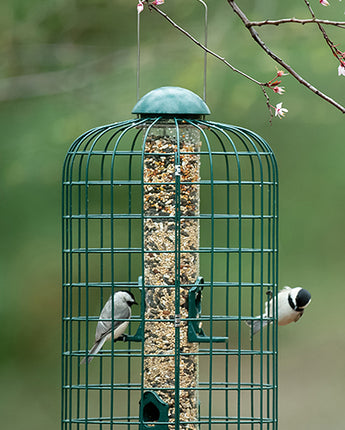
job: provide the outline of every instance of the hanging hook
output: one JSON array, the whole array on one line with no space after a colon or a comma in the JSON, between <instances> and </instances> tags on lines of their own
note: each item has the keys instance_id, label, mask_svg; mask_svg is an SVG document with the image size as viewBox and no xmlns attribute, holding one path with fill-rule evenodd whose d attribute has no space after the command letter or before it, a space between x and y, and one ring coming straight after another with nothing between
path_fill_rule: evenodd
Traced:
<instances>
[{"instance_id":1,"label":"hanging hook","mask_svg":"<svg viewBox=\"0 0 345 430\"><path fill-rule=\"evenodd\" d=\"M208 8L206 3L202 0L197 0L204 6L205 10L205 35L204 46L207 48L208 20ZM205 50L204 55L204 75L203 94L203 99L205 103L206 101L206 87L207 67L207 53Z\"/></svg>"}]
</instances>

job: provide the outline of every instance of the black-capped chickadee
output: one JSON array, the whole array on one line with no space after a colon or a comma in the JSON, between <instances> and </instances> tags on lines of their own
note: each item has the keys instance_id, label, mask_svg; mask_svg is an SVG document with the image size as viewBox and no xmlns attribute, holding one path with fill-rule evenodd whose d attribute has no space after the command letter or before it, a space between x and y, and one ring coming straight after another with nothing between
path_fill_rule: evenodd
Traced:
<instances>
[{"instance_id":1,"label":"black-capped chickadee","mask_svg":"<svg viewBox=\"0 0 345 430\"><path fill-rule=\"evenodd\" d=\"M300 319L304 312L304 309L308 306L311 301L311 294L307 290L300 287L292 288L285 286L278 294L278 326L286 325L292 322L296 322ZM254 318L256 319L246 322L252 329L252 333L253 335L260 331L260 329L271 323L265 318L272 318L273 315L274 297L270 301L265 303L265 313L262 315Z\"/></svg>"},{"instance_id":2,"label":"black-capped chickadee","mask_svg":"<svg viewBox=\"0 0 345 430\"><path fill-rule=\"evenodd\" d=\"M129 319L131 316L131 306L137 303L132 293L128 291L119 291L114 293L114 295L110 297L102 309L96 329L95 339L95 343L89 351L88 362L91 362L95 354L97 354L103 346L105 342L113 337L114 341L122 337L129 323ZM81 364L86 363L86 357L81 360ZM112 299L113 297L114 311L112 311ZM112 312L114 312L114 318L112 322Z\"/></svg>"}]
</instances>

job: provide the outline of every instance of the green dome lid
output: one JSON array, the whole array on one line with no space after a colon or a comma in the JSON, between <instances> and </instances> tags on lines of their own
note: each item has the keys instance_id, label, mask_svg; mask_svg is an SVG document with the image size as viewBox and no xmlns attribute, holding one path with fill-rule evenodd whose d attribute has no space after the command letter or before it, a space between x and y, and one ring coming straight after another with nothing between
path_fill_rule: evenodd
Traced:
<instances>
[{"instance_id":1,"label":"green dome lid","mask_svg":"<svg viewBox=\"0 0 345 430\"><path fill-rule=\"evenodd\" d=\"M166 86L151 91L142 97L137 103L132 111L133 114L140 114L145 116L152 115L159 115L198 116L210 114L210 110L204 101L197 95L191 91L180 87L174 87Z\"/></svg>"}]
</instances>

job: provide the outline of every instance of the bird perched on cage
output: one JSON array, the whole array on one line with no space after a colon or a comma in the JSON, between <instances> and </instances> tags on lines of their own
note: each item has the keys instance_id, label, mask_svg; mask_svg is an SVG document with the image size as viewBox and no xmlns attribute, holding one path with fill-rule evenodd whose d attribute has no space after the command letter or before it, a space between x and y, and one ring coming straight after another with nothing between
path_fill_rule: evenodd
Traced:
<instances>
[{"instance_id":1,"label":"bird perched on cage","mask_svg":"<svg viewBox=\"0 0 345 430\"><path fill-rule=\"evenodd\" d=\"M311 294L307 290L300 287L292 288L285 286L278 294L278 326L286 325L292 322L297 322L303 314L305 309L311 301ZM275 298L273 298L265 303L265 313L262 315L254 318L256 319L246 322L252 329L252 336L258 332L264 327L268 325L271 322L265 318L272 318Z\"/></svg>"},{"instance_id":2,"label":"bird perched on cage","mask_svg":"<svg viewBox=\"0 0 345 430\"><path fill-rule=\"evenodd\" d=\"M91 362L95 354L97 354L103 346L105 342L113 337L114 341L115 341L122 337L129 323L129 320L131 316L131 306L137 303L132 293L128 291L117 291L108 300L102 309L96 329L95 339L95 343L89 351L88 362ZM86 357L81 360L81 364L86 363ZM113 319L111 318L113 313Z\"/></svg>"}]
</instances>

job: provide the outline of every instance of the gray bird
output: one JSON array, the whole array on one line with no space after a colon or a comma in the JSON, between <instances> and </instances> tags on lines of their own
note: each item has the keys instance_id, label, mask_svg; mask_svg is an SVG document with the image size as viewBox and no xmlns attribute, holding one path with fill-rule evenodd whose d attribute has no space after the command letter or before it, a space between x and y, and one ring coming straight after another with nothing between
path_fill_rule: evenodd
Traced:
<instances>
[{"instance_id":1,"label":"gray bird","mask_svg":"<svg viewBox=\"0 0 345 430\"><path fill-rule=\"evenodd\" d=\"M306 307L308 306L311 301L311 294L307 290L300 287L292 288L285 286L278 294L278 325L281 326L286 325L292 322L297 322L302 316ZM270 321L264 319L269 317L272 318L273 314L273 307L275 298L273 298L265 304L265 312L262 316L258 316L253 320L245 322L252 328L252 333L253 335L260 331L264 327L268 325Z\"/></svg>"},{"instance_id":2,"label":"gray bird","mask_svg":"<svg viewBox=\"0 0 345 430\"><path fill-rule=\"evenodd\" d=\"M119 291L114 293L114 295L110 297L102 309L96 329L95 339L95 343L89 351L88 362L91 362L95 354L97 354L103 346L105 342L113 337L114 341L122 337L129 323L129 320L131 316L131 306L137 303L132 293L128 291ZM113 296L114 310L114 318L112 322L112 298ZM86 363L86 357L81 360L81 364Z\"/></svg>"}]
</instances>

